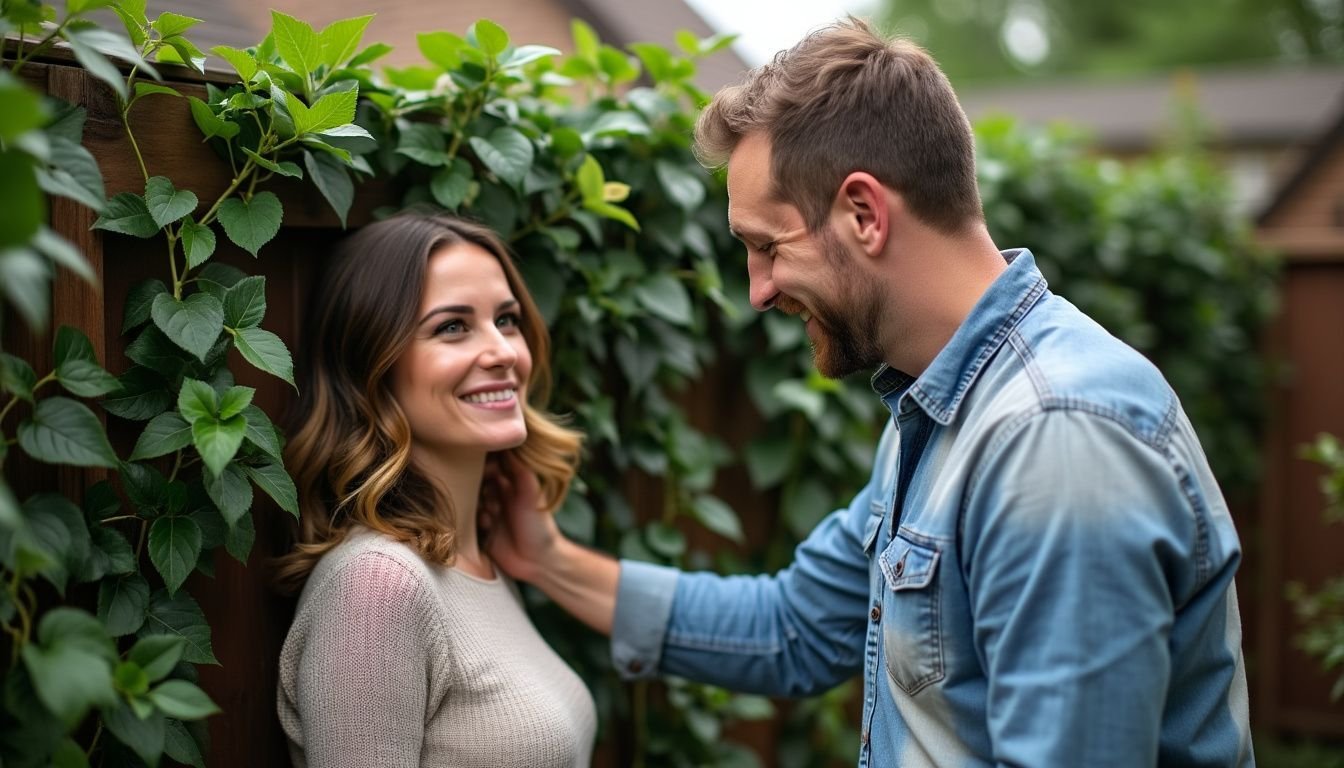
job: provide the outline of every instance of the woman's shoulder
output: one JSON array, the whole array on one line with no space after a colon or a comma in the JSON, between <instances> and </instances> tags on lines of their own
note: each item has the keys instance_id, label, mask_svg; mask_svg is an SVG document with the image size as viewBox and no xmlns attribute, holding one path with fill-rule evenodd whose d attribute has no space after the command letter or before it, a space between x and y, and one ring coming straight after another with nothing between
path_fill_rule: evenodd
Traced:
<instances>
[{"instance_id":1,"label":"woman's shoulder","mask_svg":"<svg viewBox=\"0 0 1344 768\"><path fill-rule=\"evenodd\" d=\"M431 591L435 580L431 566L410 546L391 537L362 527L357 527L348 534L343 542L325 554L314 569L305 590L305 597L317 598L318 593L325 593L328 598L339 596L355 596L373 600L410 601Z\"/></svg>"}]
</instances>

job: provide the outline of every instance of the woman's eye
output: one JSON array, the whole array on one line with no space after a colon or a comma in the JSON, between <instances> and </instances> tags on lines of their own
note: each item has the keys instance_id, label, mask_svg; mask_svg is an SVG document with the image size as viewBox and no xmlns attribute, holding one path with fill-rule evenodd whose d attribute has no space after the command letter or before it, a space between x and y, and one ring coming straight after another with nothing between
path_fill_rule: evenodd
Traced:
<instances>
[{"instance_id":1,"label":"woman's eye","mask_svg":"<svg viewBox=\"0 0 1344 768\"><path fill-rule=\"evenodd\" d=\"M435 329L435 335L441 335L445 334L452 335L458 334L463 332L467 329L465 325L461 320L455 319L444 322Z\"/></svg>"},{"instance_id":2,"label":"woman's eye","mask_svg":"<svg viewBox=\"0 0 1344 768\"><path fill-rule=\"evenodd\" d=\"M511 327L518 327L520 324L520 316L516 313L507 313L500 316L496 321L497 326L502 328Z\"/></svg>"}]
</instances>

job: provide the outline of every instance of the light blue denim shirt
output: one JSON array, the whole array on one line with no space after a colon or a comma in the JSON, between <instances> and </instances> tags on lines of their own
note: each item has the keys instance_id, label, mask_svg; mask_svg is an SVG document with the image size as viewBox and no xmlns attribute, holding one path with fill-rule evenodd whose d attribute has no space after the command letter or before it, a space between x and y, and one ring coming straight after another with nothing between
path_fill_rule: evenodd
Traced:
<instances>
[{"instance_id":1,"label":"light blue denim shirt","mask_svg":"<svg viewBox=\"0 0 1344 768\"><path fill-rule=\"evenodd\" d=\"M1049 290L1028 251L1004 252L1009 264L931 365L916 381L884 367L872 383L893 416L881 440L870 482L847 507L828 515L797 549L794 564L774 576L722 577L623 561L612 642L613 661L627 676L676 675L746 691L788 696L817 694L862 671L865 684L858 766L1253 766L1239 615L1233 581L1241 550L1227 507L1177 397L1153 365Z\"/></svg>"}]
</instances>

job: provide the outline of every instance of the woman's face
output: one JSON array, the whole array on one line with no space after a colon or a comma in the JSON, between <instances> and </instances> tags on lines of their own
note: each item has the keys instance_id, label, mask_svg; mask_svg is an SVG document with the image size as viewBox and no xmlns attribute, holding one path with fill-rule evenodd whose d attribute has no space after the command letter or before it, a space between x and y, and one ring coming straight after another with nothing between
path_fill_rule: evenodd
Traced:
<instances>
[{"instance_id":1,"label":"woman's face","mask_svg":"<svg viewBox=\"0 0 1344 768\"><path fill-rule=\"evenodd\" d=\"M475 244L458 243L441 247L430 256L413 338L391 371L392 393L409 419L415 449L443 458L486 453L516 447L527 438L523 408L532 361L520 325L521 309L495 256Z\"/></svg>"}]
</instances>

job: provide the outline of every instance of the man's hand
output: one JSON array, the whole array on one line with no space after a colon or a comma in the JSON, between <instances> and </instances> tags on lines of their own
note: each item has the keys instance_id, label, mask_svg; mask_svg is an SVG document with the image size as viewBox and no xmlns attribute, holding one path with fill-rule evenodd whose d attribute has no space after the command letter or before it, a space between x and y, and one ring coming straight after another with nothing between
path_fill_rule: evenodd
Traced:
<instances>
[{"instance_id":1,"label":"man's hand","mask_svg":"<svg viewBox=\"0 0 1344 768\"><path fill-rule=\"evenodd\" d=\"M479 522L485 537L486 548L493 561L513 579L534 584L548 557L553 557L563 537L553 517L540 509L541 495L537 476L510 453L492 455L487 464L483 485L491 490L483 495Z\"/></svg>"},{"instance_id":2,"label":"man's hand","mask_svg":"<svg viewBox=\"0 0 1344 768\"><path fill-rule=\"evenodd\" d=\"M497 454L488 460L483 484L478 518L487 551L496 565L512 578L534 584L569 613L600 632L610 635L613 621L620 568L613 558L575 544L563 536L551 515L540 509L541 493L536 475L511 454Z\"/></svg>"}]
</instances>

